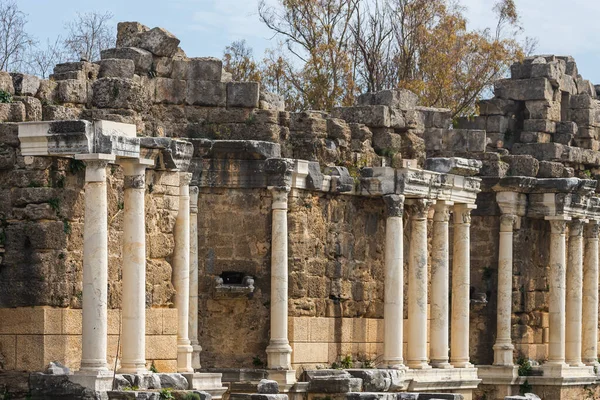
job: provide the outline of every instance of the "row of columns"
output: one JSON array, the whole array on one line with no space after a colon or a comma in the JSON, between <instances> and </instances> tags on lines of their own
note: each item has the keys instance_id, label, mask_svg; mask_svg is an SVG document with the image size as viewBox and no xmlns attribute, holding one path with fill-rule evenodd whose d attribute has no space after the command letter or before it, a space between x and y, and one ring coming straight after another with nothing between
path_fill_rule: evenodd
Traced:
<instances>
[{"instance_id":1,"label":"row of columns","mask_svg":"<svg viewBox=\"0 0 600 400\"><path fill-rule=\"evenodd\" d=\"M431 279L431 311L429 359L427 355L428 291L428 265L427 222L429 210L434 202L427 199L406 199L400 195L389 195L383 197L387 208L385 255L384 329L384 361L390 368L403 368L403 250L403 215L405 202L411 225L408 276L408 343L406 365L413 369L442 368L467 368L472 366L469 361L470 258L470 210L476 207L471 204L454 204L448 201L439 201L434 204ZM449 299L449 220L451 208L454 214L454 234L452 272L452 331L449 339Z\"/></svg>"},{"instance_id":2,"label":"row of columns","mask_svg":"<svg viewBox=\"0 0 600 400\"><path fill-rule=\"evenodd\" d=\"M573 220L569 217L546 217L550 224L549 289L549 340L547 365L556 367L598 365L597 347L599 262L598 257L599 226L598 221L589 221L582 219ZM511 339L513 252L513 231L518 225L519 217L513 214L502 214L500 221L499 259L498 265L497 332L494 348L494 366L513 366L513 345ZM566 236L567 226L569 230L568 250Z\"/></svg>"},{"instance_id":3,"label":"row of columns","mask_svg":"<svg viewBox=\"0 0 600 400\"><path fill-rule=\"evenodd\" d=\"M98 154L76 156L86 164L85 211L83 266L82 325L82 356L79 374L92 375L102 375L108 371L107 358L107 295L108 273L108 243L106 166L116 161L114 156ZM154 164L152 160L127 160L119 160L124 172L124 197L122 269L122 353L120 373L147 373L145 354L145 312L146 254L145 231L145 169ZM195 367L200 368L197 329L197 302L198 280L197 236L197 187L193 193L194 208L190 209L190 189L191 173L179 173L179 209L175 226L175 248L173 256L173 280L176 291L175 302L179 318L177 339L178 351L177 372L193 372ZM193 351L195 361L193 366L192 361ZM193 215L190 222L190 211Z\"/></svg>"}]
</instances>

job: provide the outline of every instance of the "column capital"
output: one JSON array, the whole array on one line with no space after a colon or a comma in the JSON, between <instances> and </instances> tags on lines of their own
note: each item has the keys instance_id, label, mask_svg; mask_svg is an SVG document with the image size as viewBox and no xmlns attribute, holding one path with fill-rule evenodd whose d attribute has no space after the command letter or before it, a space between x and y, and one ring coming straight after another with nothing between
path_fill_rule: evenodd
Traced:
<instances>
[{"instance_id":1,"label":"column capital","mask_svg":"<svg viewBox=\"0 0 600 400\"><path fill-rule=\"evenodd\" d=\"M585 231L585 237L588 239L598 239L600 230L600 221L595 220L591 220L586 224Z\"/></svg>"},{"instance_id":2,"label":"column capital","mask_svg":"<svg viewBox=\"0 0 600 400\"><path fill-rule=\"evenodd\" d=\"M287 210L288 206L288 194L291 188L287 187L272 186L268 188L271 193L272 199L272 210Z\"/></svg>"},{"instance_id":3,"label":"column capital","mask_svg":"<svg viewBox=\"0 0 600 400\"><path fill-rule=\"evenodd\" d=\"M75 156L75 159L79 160L84 162L86 166L85 181L88 182L104 182L106 179L106 171L105 169L109 163L115 162L115 156L107 154L80 154Z\"/></svg>"},{"instance_id":4,"label":"column capital","mask_svg":"<svg viewBox=\"0 0 600 400\"><path fill-rule=\"evenodd\" d=\"M196 186L191 186L189 190L190 192L190 213L198 213L198 202L199 188Z\"/></svg>"},{"instance_id":5,"label":"column capital","mask_svg":"<svg viewBox=\"0 0 600 400\"><path fill-rule=\"evenodd\" d=\"M430 208L433 203L433 201L429 199L421 198L416 199L410 199L405 202L406 207L411 219L427 219L428 213Z\"/></svg>"},{"instance_id":6,"label":"column capital","mask_svg":"<svg viewBox=\"0 0 600 400\"><path fill-rule=\"evenodd\" d=\"M183 186L189 186L192 180L192 173L186 172L180 172L179 175L179 183L180 187Z\"/></svg>"},{"instance_id":7,"label":"column capital","mask_svg":"<svg viewBox=\"0 0 600 400\"><path fill-rule=\"evenodd\" d=\"M459 203L461 204L456 204L453 206L454 224L471 224L471 211L476 208L476 204Z\"/></svg>"},{"instance_id":8,"label":"column capital","mask_svg":"<svg viewBox=\"0 0 600 400\"><path fill-rule=\"evenodd\" d=\"M581 237L583 233L584 223L587 221L580 219L575 219L570 222L569 227L569 236L572 237Z\"/></svg>"},{"instance_id":9,"label":"column capital","mask_svg":"<svg viewBox=\"0 0 600 400\"><path fill-rule=\"evenodd\" d=\"M448 201L437 201L433 206L435 211L434 215L433 220L437 222L449 222L450 216L450 207L454 205L454 202Z\"/></svg>"},{"instance_id":10,"label":"column capital","mask_svg":"<svg viewBox=\"0 0 600 400\"><path fill-rule=\"evenodd\" d=\"M546 218L550 223L551 229L551 233L556 234L565 234L566 232L567 222L570 220L565 218L555 219L551 219L547 217Z\"/></svg>"},{"instance_id":11,"label":"column capital","mask_svg":"<svg viewBox=\"0 0 600 400\"><path fill-rule=\"evenodd\" d=\"M402 218L404 209L404 203L405 197L402 195L391 194L383 196L383 199L386 206L386 217L398 217Z\"/></svg>"},{"instance_id":12,"label":"column capital","mask_svg":"<svg viewBox=\"0 0 600 400\"><path fill-rule=\"evenodd\" d=\"M513 214L502 214L500 218L500 232L512 232L517 225L518 223L519 217Z\"/></svg>"}]
</instances>

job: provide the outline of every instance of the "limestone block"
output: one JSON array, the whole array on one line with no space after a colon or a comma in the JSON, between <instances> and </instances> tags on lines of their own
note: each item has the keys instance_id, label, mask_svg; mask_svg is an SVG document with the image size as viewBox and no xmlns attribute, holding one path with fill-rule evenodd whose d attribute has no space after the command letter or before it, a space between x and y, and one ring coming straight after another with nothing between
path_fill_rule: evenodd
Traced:
<instances>
[{"instance_id":1,"label":"limestone block","mask_svg":"<svg viewBox=\"0 0 600 400\"><path fill-rule=\"evenodd\" d=\"M5 144L12 147L19 147L20 141L18 138L18 124L14 123L0 123L0 143Z\"/></svg>"},{"instance_id":2,"label":"limestone block","mask_svg":"<svg viewBox=\"0 0 600 400\"><path fill-rule=\"evenodd\" d=\"M26 121L42 121L42 105L40 100L34 97L30 96L15 96L13 101L17 101L23 103L25 107Z\"/></svg>"},{"instance_id":3,"label":"limestone block","mask_svg":"<svg viewBox=\"0 0 600 400\"><path fill-rule=\"evenodd\" d=\"M173 59L170 57L162 57L154 56L153 60L154 69L154 73L159 77L171 77L172 72L173 68Z\"/></svg>"},{"instance_id":4,"label":"limestone block","mask_svg":"<svg viewBox=\"0 0 600 400\"><path fill-rule=\"evenodd\" d=\"M435 128L426 130L424 135L426 150L429 151L439 150L465 152L485 152L486 138L485 131L457 129L441 129Z\"/></svg>"},{"instance_id":5,"label":"limestone block","mask_svg":"<svg viewBox=\"0 0 600 400\"><path fill-rule=\"evenodd\" d=\"M5 170L11 170L14 168L16 160L16 153L15 149L9 146L4 144L0 144L0 171Z\"/></svg>"},{"instance_id":6,"label":"limestone block","mask_svg":"<svg viewBox=\"0 0 600 400\"><path fill-rule=\"evenodd\" d=\"M550 62L545 64L537 63L531 65L531 78L546 78L553 82L557 84L565 70L565 64L558 62Z\"/></svg>"},{"instance_id":7,"label":"limestone block","mask_svg":"<svg viewBox=\"0 0 600 400\"><path fill-rule=\"evenodd\" d=\"M46 121L59 120L70 120L79 119L81 115L82 110L78 108L61 106L51 105L42 105L42 120Z\"/></svg>"},{"instance_id":8,"label":"limestone block","mask_svg":"<svg viewBox=\"0 0 600 400\"><path fill-rule=\"evenodd\" d=\"M165 335L158 335L154 336L146 336L146 359L177 359L177 339L176 335L167 336Z\"/></svg>"},{"instance_id":9,"label":"limestone block","mask_svg":"<svg viewBox=\"0 0 600 400\"><path fill-rule=\"evenodd\" d=\"M167 309L163 309L163 328L162 335L177 335L177 327L178 317L176 309L169 308Z\"/></svg>"},{"instance_id":10,"label":"limestone block","mask_svg":"<svg viewBox=\"0 0 600 400\"><path fill-rule=\"evenodd\" d=\"M160 379L160 383L162 388L171 388L177 390L187 390L189 386L187 379L183 375L176 373L160 373L156 375L158 375Z\"/></svg>"},{"instance_id":11,"label":"limestone block","mask_svg":"<svg viewBox=\"0 0 600 400\"><path fill-rule=\"evenodd\" d=\"M519 140L523 143L551 143L553 136L548 133L543 132L539 132L523 131L520 135Z\"/></svg>"},{"instance_id":12,"label":"limestone block","mask_svg":"<svg viewBox=\"0 0 600 400\"><path fill-rule=\"evenodd\" d=\"M45 365L44 360L44 335L17 335L16 356L16 369L32 371L44 369Z\"/></svg>"},{"instance_id":13,"label":"limestone block","mask_svg":"<svg viewBox=\"0 0 600 400\"><path fill-rule=\"evenodd\" d=\"M227 107L234 107L257 108L259 99L259 92L260 86L258 82L227 82Z\"/></svg>"},{"instance_id":14,"label":"limestone block","mask_svg":"<svg viewBox=\"0 0 600 400\"><path fill-rule=\"evenodd\" d=\"M357 105L385 105L389 107L400 109L408 109L416 107L418 103L418 96L414 93L405 89L397 89L393 90L384 90L377 92L366 93L357 97Z\"/></svg>"},{"instance_id":15,"label":"limestone block","mask_svg":"<svg viewBox=\"0 0 600 400\"><path fill-rule=\"evenodd\" d=\"M8 371L16 369L16 349L17 335L4 335L0 334L0 357L3 361L3 368Z\"/></svg>"},{"instance_id":16,"label":"limestone block","mask_svg":"<svg viewBox=\"0 0 600 400\"><path fill-rule=\"evenodd\" d=\"M144 49L133 47L122 47L120 48L114 48L101 51L101 59L128 59L133 61L135 66L135 73L141 76L146 76L151 69L153 61L152 53Z\"/></svg>"},{"instance_id":17,"label":"limestone block","mask_svg":"<svg viewBox=\"0 0 600 400\"><path fill-rule=\"evenodd\" d=\"M494 92L497 97L504 99L521 101L540 100L553 101L553 89L548 79L544 78L533 78L531 79L521 79L517 80L509 79L505 79L497 81L494 86Z\"/></svg>"},{"instance_id":18,"label":"limestone block","mask_svg":"<svg viewBox=\"0 0 600 400\"><path fill-rule=\"evenodd\" d=\"M259 96L259 109L285 111L285 104L283 96L275 94L261 90Z\"/></svg>"},{"instance_id":19,"label":"limestone block","mask_svg":"<svg viewBox=\"0 0 600 400\"><path fill-rule=\"evenodd\" d=\"M483 116L496 115L509 115L514 113L517 109L516 103L513 101L504 99L496 98L491 99L483 100L478 101L479 115Z\"/></svg>"},{"instance_id":20,"label":"limestone block","mask_svg":"<svg viewBox=\"0 0 600 400\"><path fill-rule=\"evenodd\" d=\"M294 135L301 135L315 137L327 137L327 120L325 120L320 112L314 112L308 111L306 112L301 112L291 113L289 125L290 131L294 132Z\"/></svg>"},{"instance_id":21,"label":"limestone block","mask_svg":"<svg viewBox=\"0 0 600 400\"><path fill-rule=\"evenodd\" d=\"M337 377L322 377L324 378L310 380L308 386L307 391L310 393L337 393L360 392L362 388L362 380L359 378Z\"/></svg>"},{"instance_id":22,"label":"limestone block","mask_svg":"<svg viewBox=\"0 0 600 400\"><path fill-rule=\"evenodd\" d=\"M0 90L14 95L15 94L15 90L13 80L11 76L8 72L0 71Z\"/></svg>"},{"instance_id":23,"label":"limestone block","mask_svg":"<svg viewBox=\"0 0 600 400\"><path fill-rule=\"evenodd\" d=\"M570 108L575 109L587 109L595 107L596 102L592 96L588 94L578 94L570 96Z\"/></svg>"},{"instance_id":24,"label":"limestone block","mask_svg":"<svg viewBox=\"0 0 600 400\"><path fill-rule=\"evenodd\" d=\"M402 144L402 139L400 134L394 133L394 130L390 128L372 128L373 136L373 147L378 154L383 155L389 155L390 152L395 151L400 151ZM382 154L387 153L389 154Z\"/></svg>"},{"instance_id":25,"label":"limestone block","mask_svg":"<svg viewBox=\"0 0 600 400\"><path fill-rule=\"evenodd\" d=\"M416 107L415 111L424 115L422 117L425 129L430 128L449 128L451 124L451 111L448 109L439 108L423 107Z\"/></svg>"},{"instance_id":26,"label":"limestone block","mask_svg":"<svg viewBox=\"0 0 600 400\"><path fill-rule=\"evenodd\" d=\"M260 394L278 394L279 392L279 387L277 381L271 380L263 379L258 383L257 388L257 392Z\"/></svg>"},{"instance_id":27,"label":"limestone block","mask_svg":"<svg viewBox=\"0 0 600 400\"><path fill-rule=\"evenodd\" d=\"M325 121L327 121L327 129L328 137L336 139L341 139L349 143L351 139L351 131L349 126L344 120L335 118L329 118Z\"/></svg>"},{"instance_id":28,"label":"limestone block","mask_svg":"<svg viewBox=\"0 0 600 400\"><path fill-rule=\"evenodd\" d=\"M457 117L457 129L468 129L485 130L487 123L487 117L481 116L477 116L473 117Z\"/></svg>"},{"instance_id":29,"label":"limestone block","mask_svg":"<svg viewBox=\"0 0 600 400\"><path fill-rule=\"evenodd\" d=\"M537 177L542 178L559 178L564 176L564 170L565 168L563 164L559 162L543 161L539 161L539 168L538 172Z\"/></svg>"},{"instance_id":30,"label":"limestone block","mask_svg":"<svg viewBox=\"0 0 600 400\"><path fill-rule=\"evenodd\" d=\"M186 104L192 105L222 107L226 106L226 84L221 82L213 81L189 80L187 81Z\"/></svg>"},{"instance_id":31,"label":"limestone block","mask_svg":"<svg viewBox=\"0 0 600 400\"><path fill-rule=\"evenodd\" d=\"M117 25L117 32L116 47L137 47L139 40L138 34L140 34L149 30L148 27L138 22L119 22Z\"/></svg>"},{"instance_id":32,"label":"limestone block","mask_svg":"<svg viewBox=\"0 0 600 400\"><path fill-rule=\"evenodd\" d=\"M19 73L11 73L14 89L16 95L27 96L35 96L39 88L40 84L40 80L37 76Z\"/></svg>"},{"instance_id":33,"label":"limestone block","mask_svg":"<svg viewBox=\"0 0 600 400\"><path fill-rule=\"evenodd\" d=\"M381 105L376 105L374 106L339 107L332 109L331 114L334 118L338 118L343 119L347 122L352 123L360 123L372 127L391 127L391 121L389 107Z\"/></svg>"},{"instance_id":34,"label":"limestone block","mask_svg":"<svg viewBox=\"0 0 600 400\"><path fill-rule=\"evenodd\" d=\"M141 84L132 79L114 78L101 78L94 82L92 87L93 91L92 102L94 106L101 108L117 108L132 109L138 111L146 110L150 104L150 95Z\"/></svg>"},{"instance_id":35,"label":"limestone block","mask_svg":"<svg viewBox=\"0 0 600 400\"><path fill-rule=\"evenodd\" d=\"M62 80L57 82L56 98L59 102L64 103L87 104L89 96L88 91L88 82L85 80Z\"/></svg>"},{"instance_id":36,"label":"limestone block","mask_svg":"<svg viewBox=\"0 0 600 400\"><path fill-rule=\"evenodd\" d=\"M185 80L176 80L174 79L157 77L153 79L155 86L155 103L174 104L185 104L185 99L187 86Z\"/></svg>"},{"instance_id":37,"label":"limestone block","mask_svg":"<svg viewBox=\"0 0 600 400\"><path fill-rule=\"evenodd\" d=\"M163 28L156 27L154 28L137 34L138 40L137 46L150 52L157 56L166 57L172 57L176 54L180 40L178 39L172 34Z\"/></svg>"},{"instance_id":38,"label":"limestone block","mask_svg":"<svg viewBox=\"0 0 600 400\"><path fill-rule=\"evenodd\" d=\"M579 94L586 94L592 97L596 97L596 92L594 87L592 83L588 80L585 80L580 77L579 76L576 80L577 89Z\"/></svg>"},{"instance_id":39,"label":"limestone block","mask_svg":"<svg viewBox=\"0 0 600 400\"><path fill-rule=\"evenodd\" d=\"M600 141L594 139L586 138L575 138L574 141L577 147L588 149L595 151L596 151L600 150Z\"/></svg>"},{"instance_id":40,"label":"limestone block","mask_svg":"<svg viewBox=\"0 0 600 400\"><path fill-rule=\"evenodd\" d=\"M222 72L222 61L216 58L210 57L202 57L198 58L193 58L186 60L174 60L173 64L172 79L179 79L199 81L212 81L221 82Z\"/></svg>"},{"instance_id":41,"label":"limestone block","mask_svg":"<svg viewBox=\"0 0 600 400\"><path fill-rule=\"evenodd\" d=\"M399 370L373 369L350 369L346 371L354 377L362 379L363 385L363 390L366 392L393 392L404 387L404 372Z\"/></svg>"},{"instance_id":42,"label":"limestone block","mask_svg":"<svg viewBox=\"0 0 600 400\"><path fill-rule=\"evenodd\" d=\"M26 119L26 110L25 105L21 102L16 102L12 103L0 103L0 122L24 122Z\"/></svg>"},{"instance_id":43,"label":"limestone block","mask_svg":"<svg viewBox=\"0 0 600 400\"><path fill-rule=\"evenodd\" d=\"M523 131L538 132L554 133L556 130L556 124L552 121L540 119L525 119L524 122Z\"/></svg>"},{"instance_id":44,"label":"limestone block","mask_svg":"<svg viewBox=\"0 0 600 400\"><path fill-rule=\"evenodd\" d=\"M561 106L560 102L553 101L539 100L533 100L531 101L526 101L525 105L526 109L525 117L528 119L537 119L557 121L561 121Z\"/></svg>"},{"instance_id":45,"label":"limestone block","mask_svg":"<svg viewBox=\"0 0 600 400\"><path fill-rule=\"evenodd\" d=\"M509 174L512 176L529 176L533 177L537 176L539 169L539 161L532 156L524 155L508 155L502 157L502 161L507 163L510 165Z\"/></svg>"},{"instance_id":46,"label":"limestone block","mask_svg":"<svg viewBox=\"0 0 600 400\"><path fill-rule=\"evenodd\" d=\"M599 116L600 109L592 108L586 109L580 108L582 109L572 109L570 112L570 119L576 123L579 127L586 126L593 126L600 123L600 114Z\"/></svg>"},{"instance_id":47,"label":"limestone block","mask_svg":"<svg viewBox=\"0 0 600 400\"><path fill-rule=\"evenodd\" d=\"M591 127L589 126L582 126L578 128L577 127L577 132L574 136L577 138L597 139L600 138L600 127L596 126Z\"/></svg>"},{"instance_id":48,"label":"limestone block","mask_svg":"<svg viewBox=\"0 0 600 400\"><path fill-rule=\"evenodd\" d=\"M135 65L132 59L116 59L118 58L111 59L107 58L99 61L100 68L98 78L110 77L125 78L129 79L133 78L135 71Z\"/></svg>"},{"instance_id":49,"label":"limestone block","mask_svg":"<svg viewBox=\"0 0 600 400\"><path fill-rule=\"evenodd\" d=\"M80 61L78 62L71 62L58 64L55 66L53 72L55 73L51 76L54 80L71 79L86 79L93 80L97 78L98 73L99 69L99 65L95 64L85 61Z\"/></svg>"},{"instance_id":50,"label":"limestone block","mask_svg":"<svg viewBox=\"0 0 600 400\"><path fill-rule=\"evenodd\" d=\"M406 123L403 112L402 111L398 109L390 108L390 126L395 129L399 131L404 131L406 127Z\"/></svg>"},{"instance_id":51,"label":"limestone block","mask_svg":"<svg viewBox=\"0 0 600 400\"><path fill-rule=\"evenodd\" d=\"M526 79L531 78L531 72L532 66L531 64L519 63L515 63L510 66L511 75L511 79L515 80Z\"/></svg>"},{"instance_id":52,"label":"limestone block","mask_svg":"<svg viewBox=\"0 0 600 400\"><path fill-rule=\"evenodd\" d=\"M36 97L42 101L46 101L50 102L54 100L54 95L57 84L55 81L47 80L41 80L39 88Z\"/></svg>"}]
</instances>

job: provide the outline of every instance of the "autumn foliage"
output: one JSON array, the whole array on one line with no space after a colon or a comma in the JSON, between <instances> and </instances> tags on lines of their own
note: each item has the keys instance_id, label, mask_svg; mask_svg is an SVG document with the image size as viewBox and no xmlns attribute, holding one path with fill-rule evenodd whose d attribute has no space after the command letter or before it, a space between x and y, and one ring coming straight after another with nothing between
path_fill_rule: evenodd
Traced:
<instances>
[{"instance_id":1,"label":"autumn foliage","mask_svg":"<svg viewBox=\"0 0 600 400\"><path fill-rule=\"evenodd\" d=\"M313 109L328 110L336 106L353 104L356 96L363 92L394 88L407 88L418 94L425 106L450 108L455 116L472 114L477 99L490 88L492 82L506 74L510 65L532 49L532 42L520 38L521 30L514 0L498 0L493 7L497 20L496 27L484 30L468 30L464 9L456 2L449 0L280 0L277 6L269 6L263 1L259 3L259 17L273 32L279 43L278 47L268 50L262 62L255 62L250 49L242 42L233 42L224 52L225 68L234 74L234 79L260 80L267 90L283 95L289 110Z\"/></svg>"}]
</instances>

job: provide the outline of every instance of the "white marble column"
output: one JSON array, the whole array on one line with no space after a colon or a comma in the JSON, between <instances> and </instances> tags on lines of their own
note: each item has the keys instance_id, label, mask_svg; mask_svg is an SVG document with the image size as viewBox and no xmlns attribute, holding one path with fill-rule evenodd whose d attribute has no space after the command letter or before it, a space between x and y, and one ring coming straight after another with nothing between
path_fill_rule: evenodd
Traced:
<instances>
[{"instance_id":1,"label":"white marble column","mask_svg":"<svg viewBox=\"0 0 600 400\"><path fill-rule=\"evenodd\" d=\"M582 346L582 296L583 274L583 221L578 219L573 221L569 224L568 258L566 282L566 321L565 344L565 353L566 363L572 366L581 366L585 365L581 362Z\"/></svg>"},{"instance_id":2,"label":"white marble column","mask_svg":"<svg viewBox=\"0 0 600 400\"><path fill-rule=\"evenodd\" d=\"M430 353L431 365L436 368L452 368L449 362L449 253L449 208L453 203L445 201L437 201L434 206L435 212L433 220L432 254L431 271L431 303L430 340Z\"/></svg>"},{"instance_id":3,"label":"white marble column","mask_svg":"<svg viewBox=\"0 0 600 400\"><path fill-rule=\"evenodd\" d=\"M189 284L190 256L190 205L189 184L191 180L191 173L180 173L179 206L178 214L176 219L174 236L175 242L175 248L173 258L173 281L176 292L175 299L175 305L178 311L177 357L177 372L182 373L187 373L194 372L192 366L192 348L189 338L188 324L189 316L189 292L190 288Z\"/></svg>"},{"instance_id":4,"label":"white marble column","mask_svg":"<svg viewBox=\"0 0 600 400\"><path fill-rule=\"evenodd\" d=\"M403 257L403 221L404 195L386 195L384 199L387 211L386 228L384 294L384 357L383 361L384 365L390 368L400 369L404 368L403 359L403 304L404 300Z\"/></svg>"},{"instance_id":5,"label":"white marble column","mask_svg":"<svg viewBox=\"0 0 600 400\"><path fill-rule=\"evenodd\" d=\"M550 219L551 232L550 239L550 249L549 294L549 335L548 358L547 365L565 367L565 304L566 282L566 238L565 234L567 221L563 219Z\"/></svg>"},{"instance_id":6,"label":"white marble column","mask_svg":"<svg viewBox=\"0 0 600 400\"><path fill-rule=\"evenodd\" d=\"M271 247L271 287L270 320L270 342L266 349L268 360L268 368L276 370L291 370L291 347L288 341L288 238L287 215L289 188L270 187L272 198L272 224Z\"/></svg>"},{"instance_id":7,"label":"white marble column","mask_svg":"<svg viewBox=\"0 0 600 400\"><path fill-rule=\"evenodd\" d=\"M83 269L82 318L82 356L79 373L93 375L98 375L108 371L107 360L107 296L108 274L108 237L107 214L108 206L107 199L106 166L115 160L114 156L102 154L90 154L76 157L86 163L85 182L85 213L84 228Z\"/></svg>"},{"instance_id":8,"label":"white marble column","mask_svg":"<svg viewBox=\"0 0 600 400\"><path fill-rule=\"evenodd\" d=\"M150 160L124 160L120 162L124 172L124 204L123 225L122 274L122 355L120 373L129 373L134 374L147 372L145 354L145 319L146 259L145 223L145 169L154 162Z\"/></svg>"},{"instance_id":9,"label":"white marble column","mask_svg":"<svg viewBox=\"0 0 600 400\"><path fill-rule=\"evenodd\" d=\"M408 282L408 333L407 366L416 369L426 369L431 367L428 363L427 353L428 287L428 265L427 224L428 212L432 202L426 199L411 199L406 202L408 212L410 216L410 236Z\"/></svg>"},{"instance_id":10,"label":"white marble column","mask_svg":"<svg viewBox=\"0 0 600 400\"><path fill-rule=\"evenodd\" d=\"M513 352L514 348L511 338L512 298L513 262L513 230L517 221L517 216L510 214L505 214L500 217L499 248L498 271L497 304L497 330L496 341L493 347L494 353L494 365L499 366L513 366Z\"/></svg>"},{"instance_id":11,"label":"white marble column","mask_svg":"<svg viewBox=\"0 0 600 400\"><path fill-rule=\"evenodd\" d=\"M599 225L598 221L590 221L586 228L585 237L585 249L583 277L583 335L582 352L583 362L588 365L599 366L597 350L598 332L598 313L599 257Z\"/></svg>"},{"instance_id":12,"label":"white marble column","mask_svg":"<svg viewBox=\"0 0 600 400\"><path fill-rule=\"evenodd\" d=\"M469 204L458 204L453 207L454 219L454 232L452 276L452 304L451 337L451 364L457 368L464 368L473 367L469 360L469 336L470 294L470 236L471 210L475 208L475 205Z\"/></svg>"},{"instance_id":13,"label":"white marble column","mask_svg":"<svg viewBox=\"0 0 600 400\"><path fill-rule=\"evenodd\" d=\"M198 196L199 190L197 186L190 187L190 279L190 293L189 316L189 337L193 349L192 358L192 368L196 370L201 368L200 357L201 346L199 345L198 334Z\"/></svg>"}]
</instances>

